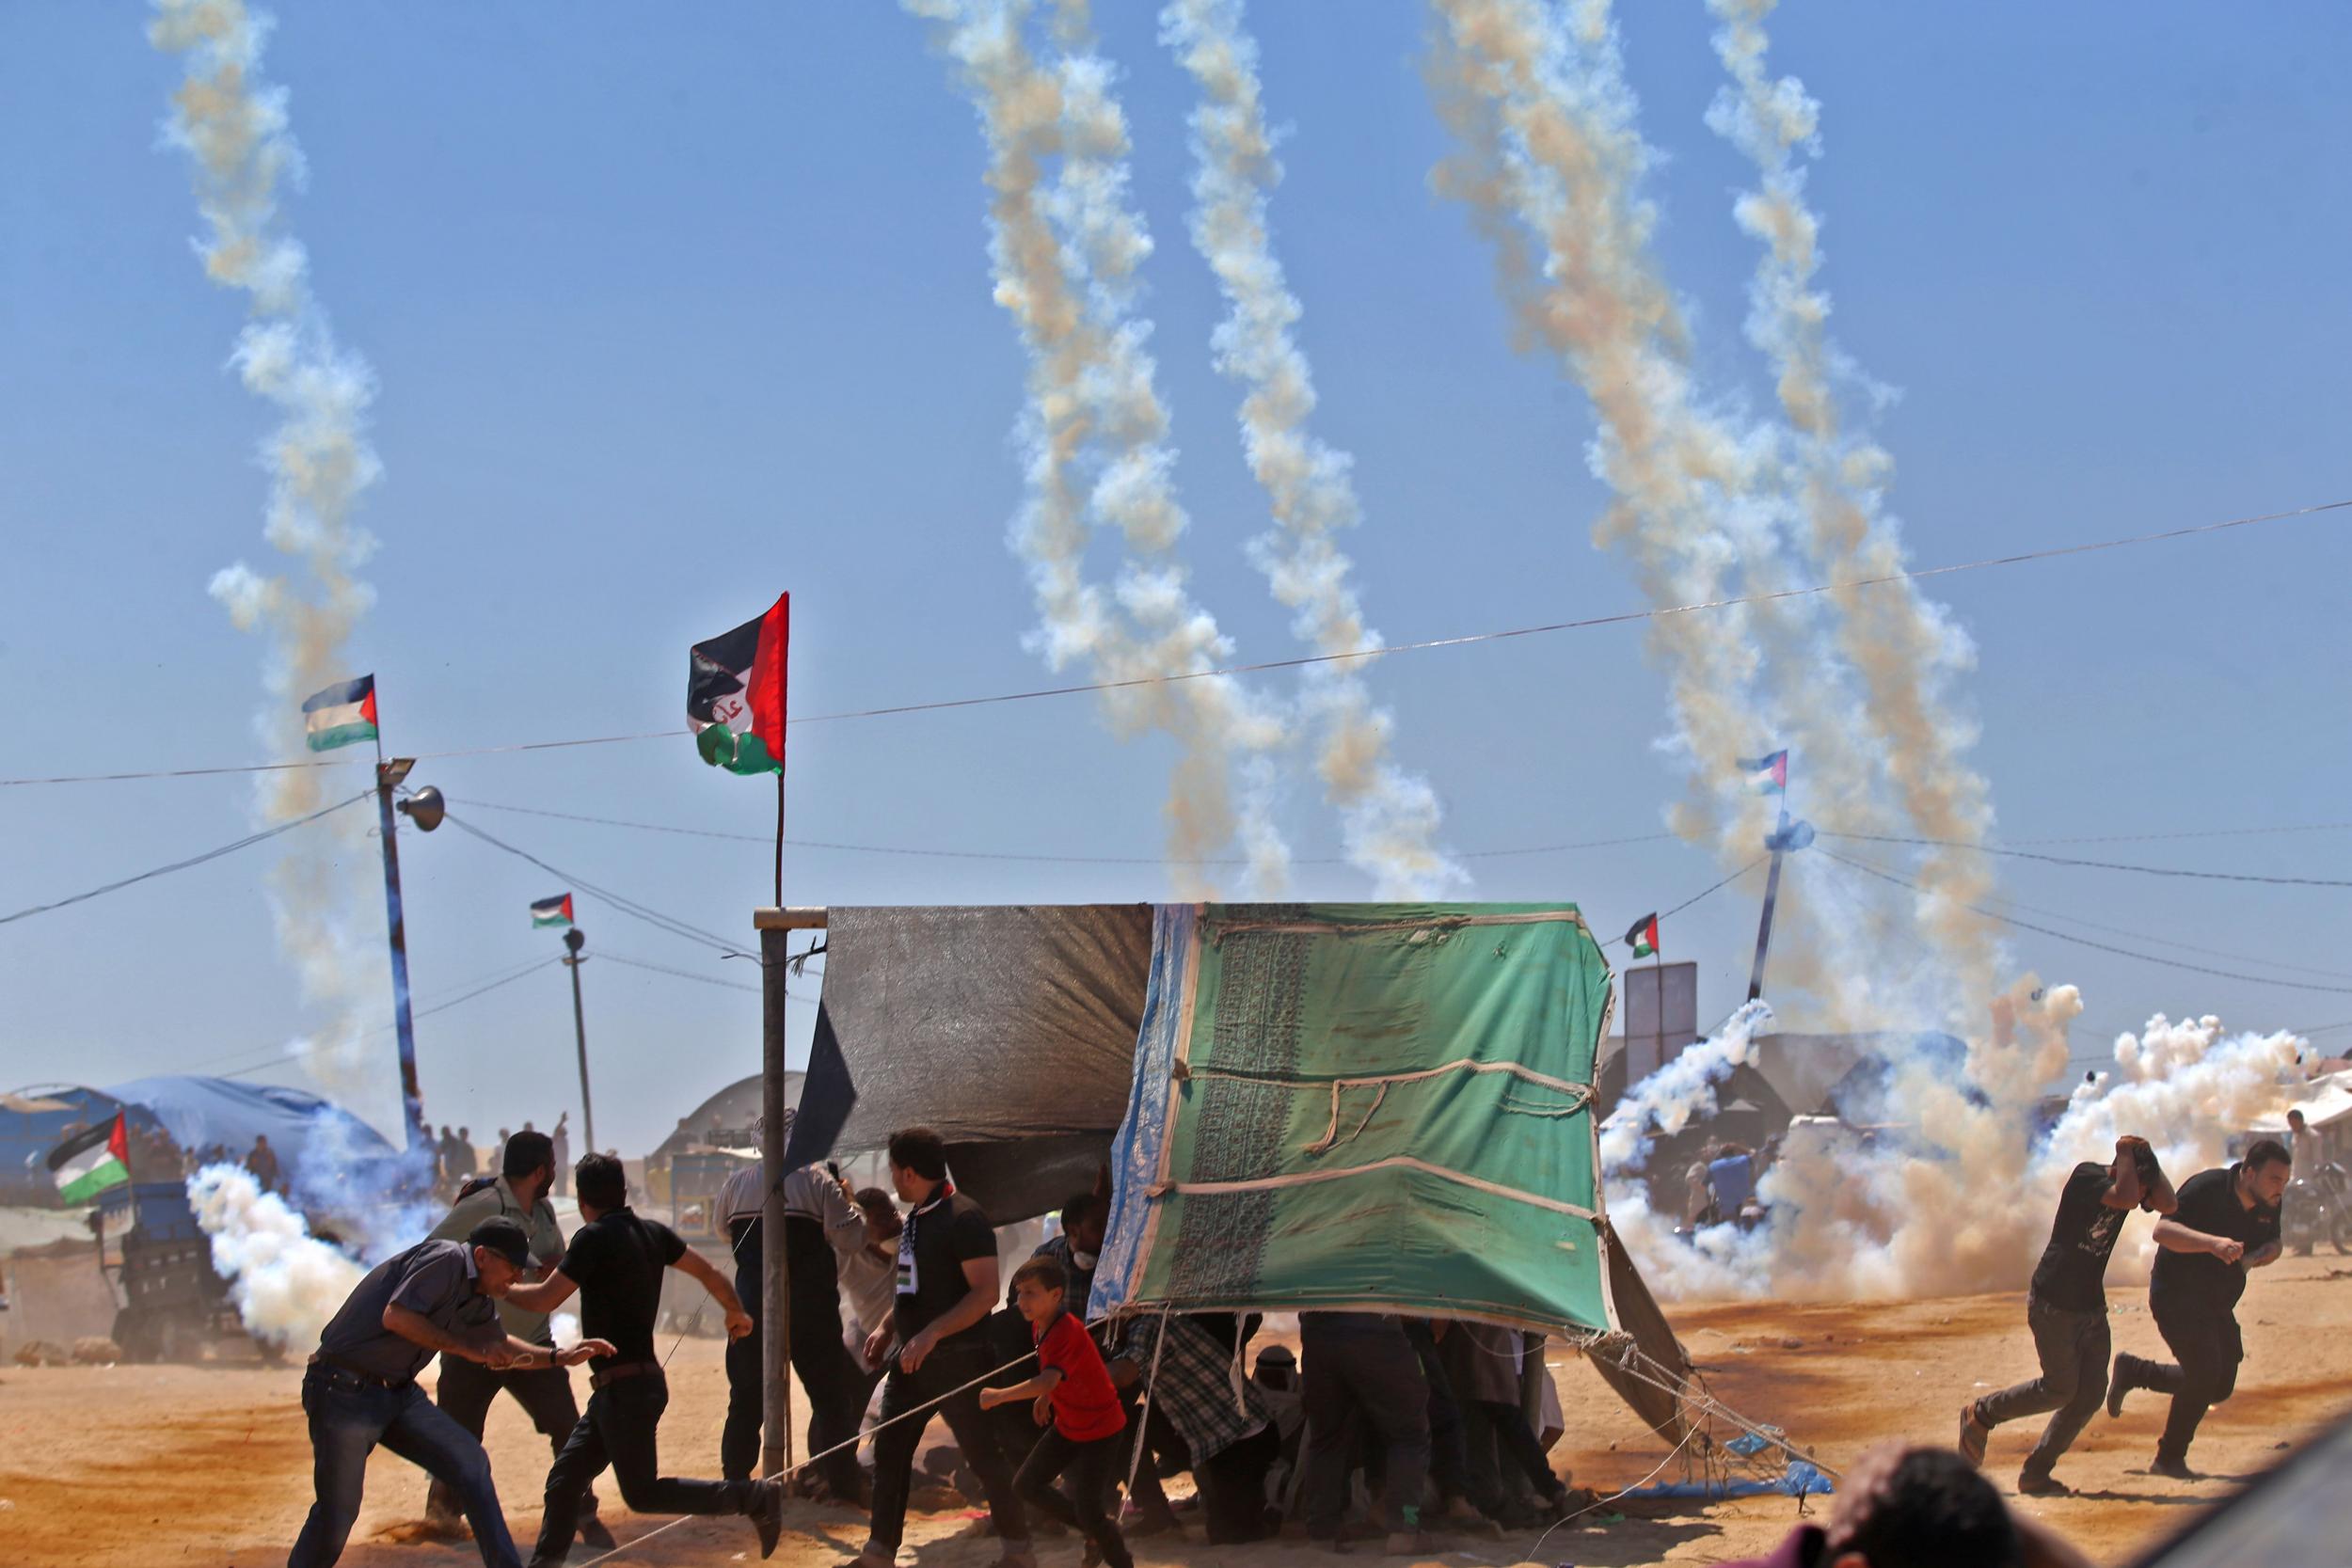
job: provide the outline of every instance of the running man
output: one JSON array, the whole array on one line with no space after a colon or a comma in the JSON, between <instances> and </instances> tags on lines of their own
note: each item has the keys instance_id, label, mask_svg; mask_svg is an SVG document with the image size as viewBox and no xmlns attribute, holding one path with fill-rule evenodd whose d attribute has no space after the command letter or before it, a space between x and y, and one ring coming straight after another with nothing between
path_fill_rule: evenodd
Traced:
<instances>
[{"instance_id":1,"label":"running man","mask_svg":"<svg viewBox=\"0 0 2352 1568\"><path fill-rule=\"evenodd\" d=\"M2280 1205L2293 1168L2286 1147L2266 1137L2251 1145L2240 1164L2199 1174L2182 1187L2176 1214L2158 1220L2153 1236L2160 1248L2149 1289L2152 1316L2177 1363L2159 1363L2125 1354L2117 1357L2107 1404L2110 1417L2120 1416L2124 1397L2135 1387L2172 1395L2170 1409L2151 1470L2174 1480L2197 1479L2185 1463L2188 1447L2208 1408L2230 1398L2245 1351L2233 1307L2244 1293L2248 1270L2274 1262L2280 1255Z\"/></svg>"},{"instance_id":2,"label":"running man","mask_svg":"<svg viewBox=\"0 0 2352 1568\"><path fill-rule=\"evenodd\" d=\"M1972 1465L1982 1465L1991 1430L2004 1422L2048 1412L2054 1413L2020 1471L2018 1490L2028 1496L2065 1495L2069 1490L2051 1474L2106 1394L2111 1342L2103 1274L2131 1210L2141 1207L2160 1216L2171 1215L2179 1204L2146 1139L2128 1134L2118 1140L2112 1164L2085 1162L2074 1167L2062 1191L2050 1239L2028 1287L2027 1322L2040 1365L2040 1376L1969 1403L1963 1411L1959 1449Z\"/></svg>"}]
</instances>

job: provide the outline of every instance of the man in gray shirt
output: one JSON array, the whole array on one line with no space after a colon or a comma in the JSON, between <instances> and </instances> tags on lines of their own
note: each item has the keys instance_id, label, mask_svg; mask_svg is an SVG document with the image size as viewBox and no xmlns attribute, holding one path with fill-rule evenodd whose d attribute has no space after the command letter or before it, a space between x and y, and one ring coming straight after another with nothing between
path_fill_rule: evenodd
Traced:
<instances>
[{"instance_id":1,"label":"man in gray shirt","mask_svg":"<svg viewBox=\"0 0 2352 1568\"><path fill-rule=\"evenodd\" d=\"M502 1175L466 1182L449 1214L430 1234L433 1239L460 1240L485 1220L503 1216L521 1226L530 1242L531 1263L521 1276L525 1283L544 1277L564 1254L564 1237L548 1196L556 1169L551 1135L528 1129L512 1136L502 1151ZM496 1370L474 1361L444 1355L436 1397L439 1407L473 1437L482 1437L490 1405L501 1390L519 1404L557 1454L579 1419L579 1409L569 1374L560 1366L539 1365ZM503 1298L497 1303L497 1313L508 1335L548 1351L555 1346L548 1313L531 1312ZM593 1490L581 1498L579 1538L591 1547L612 1550L616 1542L598 1517ZM427 1516L444 1527L454 1527L460 1512L454 1490L437 1479L427 1491Z\"/></svg>"},{"instance_id":2,"label":"man in gray shirt","mask_svg":"<svg viewBox=\"0 0 2352 1568\"><path fill-rule=\"evenodd\" d=\"M289 1558L289 1568L329 1568L340 1557L361 1505L367 1457L381 1443L456 1490L485 1568L520 1568L481 1444L424 1397L415 1379L437 1353L504 1369L516 1365L570 1365L612 1349L593 1339L562 1354L514 1338L499 1323L495 1307L531 1260L528 1237L515 1221L495 1217L476 1226L464 1242L429 1239L383 1262L360 1282L324 1330L303 1383L302 1401L314 1454L315 1501Z\"/></svg>"}]
</instances>

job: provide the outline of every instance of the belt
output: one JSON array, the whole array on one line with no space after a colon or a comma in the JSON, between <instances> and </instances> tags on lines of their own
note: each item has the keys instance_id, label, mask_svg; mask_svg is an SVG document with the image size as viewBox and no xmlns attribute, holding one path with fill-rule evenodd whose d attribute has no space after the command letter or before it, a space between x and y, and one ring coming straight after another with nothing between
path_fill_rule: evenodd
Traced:
<instances>
[{"instance_id":1,"label":"belt","mask_svg":"<svg viewBox=\"0 0 2352 1568\"><path fill-rule=\"evenodd\" d=\"M663 1370L660 1363L649 1361L635 1361L616 1364L593 1374L591 1380L591 1391L598 1391L618 1381L644 1375L659 1375Z\"/></svg>"},{"instance_id":2,"label":"belt","mask_svg":"<svg viewBox=\"0 0 2352 1568\"><path fill-rule=\"evenodd\" d=\"M326 1353L314 1353L306 1363L310 1368L342 1375L368 1386L389 1390L399 1390L413 1386L414 1377L393 1379Z\"/></svg>"}]
</instances>

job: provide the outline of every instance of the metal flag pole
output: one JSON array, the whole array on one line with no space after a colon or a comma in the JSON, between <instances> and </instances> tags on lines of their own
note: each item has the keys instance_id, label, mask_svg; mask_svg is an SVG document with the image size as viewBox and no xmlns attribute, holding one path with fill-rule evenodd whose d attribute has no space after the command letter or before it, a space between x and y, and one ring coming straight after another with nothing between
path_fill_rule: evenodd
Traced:
<instances>
[{"instance_id":1,"label":"metal flag pole","mask_svg":"<svg viewBox=\"0 0 2352 1568\"><path fill-rule=\"evenodd\" d=\"M376 787L388 914L388 937L390 958L398 1054L409 1151L425 1149L430 1142L423 1117L416 1057L403 905L397 857L394 792L414 767L414 758L384 758L380 731L376 738Z\"/></svg>"},{"instance_id":2,"label":"metal flag pole","mask_svg":"<svg viewBox=\"0 0 2352 1568\"><path fill-rule=\"evenodd\" d=\"M562 940L569 955L562 960L569 970L574 1006L578 1067L582 1101L584 1148L594 1153L598 1147L595 1139L588 1055L585 1042L583 1004L580 970L583 962L584 934L576 926L565 929Z\"/></svg>"}]
</instances>

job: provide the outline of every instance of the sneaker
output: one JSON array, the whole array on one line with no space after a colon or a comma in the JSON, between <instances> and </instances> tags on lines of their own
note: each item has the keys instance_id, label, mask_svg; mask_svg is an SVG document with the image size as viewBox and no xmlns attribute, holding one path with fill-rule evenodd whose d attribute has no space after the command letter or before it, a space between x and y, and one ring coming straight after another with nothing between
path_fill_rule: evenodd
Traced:
<instances>
[{"instance_id":1,"label":"sneaker","mask_svg":"<svg viewBox=\"0 0 2352 1568\"><path fill-rule=\"evenodd\" d=\"M2017 1491L2022 1496L2048 1497L2073 1496L2073 1489L2057 1480L2049 1472L2021 1471L2017 1483Z\"/></svg>"},{"instance_id":2,"label":"sneaker","mask_svg":"<svg viewBox=\"0 0 2352 1568\"><path fill-rule=\"evenodd\" d=\"M584 1545L598 1551L611 1552L618 1549L618 1544L609 1528L597 1515L590 1515L578 1522L577 1532L579 1539Z\"/></svg>"},{"instance_id":3,"label":"sneaker","mask_svg":"<svg viewBox=\"0 0 2352 1568\"><path fill-rule=\"evenodd\" d=\"M764 1560L771 1557L779 1542L783 1526L785 1498L784 1484L780 1480L770 1479L754 1481L744 1512L755 1525L760 1546L760 1557Z\"/></svg>"},{"instance_id":4,"label":"sneaker","mask_svg":"<svg viewBox=\"0 0 2352 1568\"><path fill-rule=\"evenodd\" d=\"M2199 1474L2190 1469L2183 1460L2159 1455L2149 1465L2150 1473L2173 1480L2187 1481L2201 1479Z\"/></svg>"},{"instance_id":5,"label":"sneaker","mask_svg":"<svg viewBox=\"0 0 2352 1568\"><path fill-rule=\"evenodd\" d=\"M2120 1418L2126 1394L2138 1386L2136 1375L2135 1357L2123 1355L2115 1359L2106 1402L2106 1413L2111 1419Z\"/></svg>"},{"instance_id":6,"label":"sneaker","mask_svg":"<svg viewBox=\"0 0 2352 1568\"><path fill-rule=\"evenodd\" d=\"M1972 1467L1981 1467L1986 1455L1991 1428L1981 1420L1979 1403L1973 1401L1963 1407L1957 1445L1958 1450Z\"/></svg>"}]
</instances>

